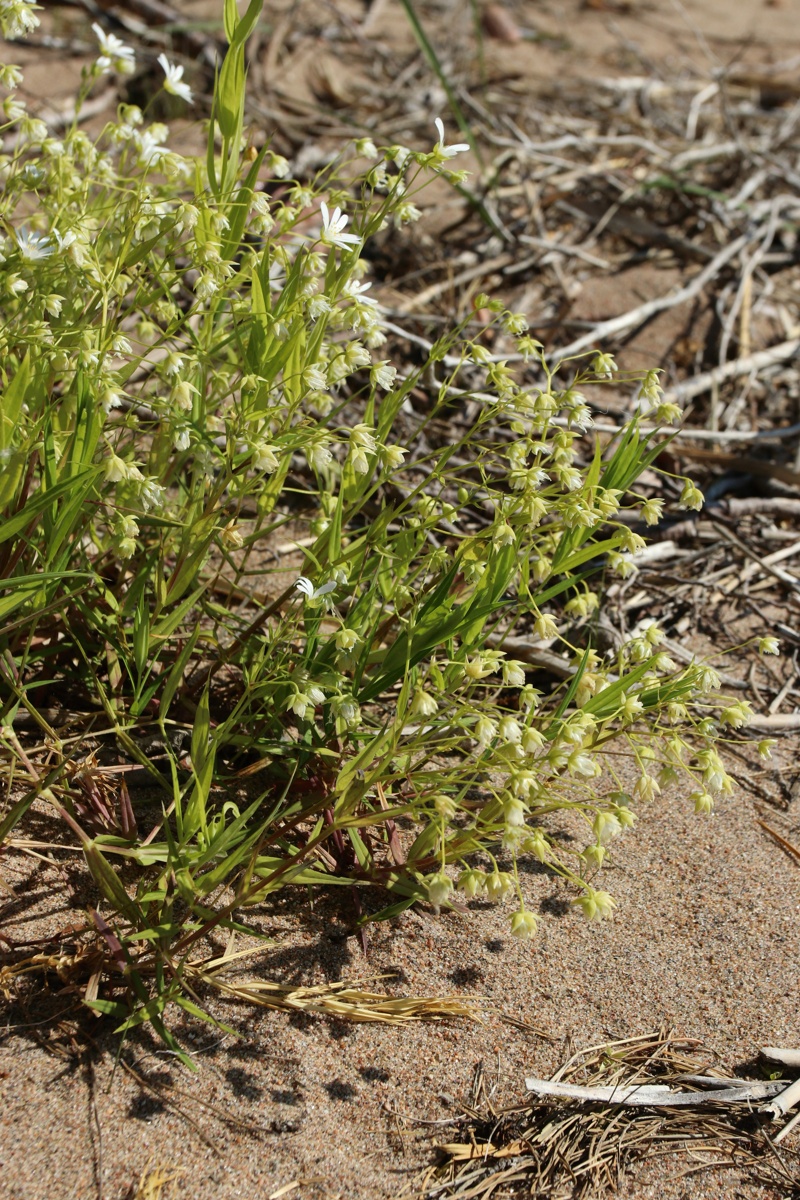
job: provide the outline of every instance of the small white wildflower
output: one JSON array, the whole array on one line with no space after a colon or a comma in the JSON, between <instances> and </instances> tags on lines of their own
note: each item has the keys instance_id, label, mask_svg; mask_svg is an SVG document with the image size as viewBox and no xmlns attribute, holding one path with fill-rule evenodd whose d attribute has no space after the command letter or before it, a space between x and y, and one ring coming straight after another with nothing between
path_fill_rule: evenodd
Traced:
<instances>
[{"instance_id":1,"label":"small white wildflower","mask_svg":"<svg viewBox=\"0 0 800 1200\"><path fill-rule=\"evenodd\" d=\"M485 886L489 900L494 903L500 903L505 897L514 887L514 881L510 874L506 872L501 872L496 867L493 872L486 877Z\"/></svg>"},{"instance_id":2,"label":"small white wildflower","mask_svg":"<svg viewBox=\"0 0 800 1200\"><path fill-rule=\"evenodd\" d=\"M684 483L679 502L681 507L692 509L698 511L702 509L704 501L703 493L688 479Z\"/></svg>"},{"instance_id":3,"label":"small white wildflower","mask_svg":"<svg viewBox=\"0 0 800 1200\"><path fill-rule=\"evenodd\" d=\"M522 729L516 719L510 716L505 716L500 721L498 727L498 732L501 739L510 744L519 744L522 739Z\"/></svg>"},{"instance_id":4,"label":"small white wildflower","mask_svg":"<svg viewBox=\"0 0 800 1200\"><path fill-rule=\"evenodd\" d=\"M184 364L183 358L176 351L169 351L164 360L163 369L165 374L169 377L173 377L179 374Z\"/></svg>"},{"instance_id":5,"label":"small white wildflower","mask_svg":"<svg viewBox=\"0 0 800 1200\"><path fill-rule=\"evenodd\" d=\"M780 640L773 636L766 636L758 639L758 650L761 655L777 655L780 651Z\"/></svg>"},{"instance_id":6,"label":"small white wildflower","mask_svg":"<svg viewBox=\"0 0 800 1200\"><path fill-rule=\"evenodd\" d=\"M346 651L351 650L357 645L360 640L359 636L354 630L347 628L342 628L335 634L334 641L337 649Z\"/></svg>"},{"instance_id":7,"label":"small white wildflower","mask_svg":"<svg viewBox=\"0 0 800 1200\"><path fill-rule=\"evenodd\" d=\"M722 723L736 729L740 728L747 724L753 715L751 706L749 702L745 700L739 700L722 711L721 718Z\"/></svg>"},{"instance_id":8,"label":"small white wildflower","mask_svg":"<svg viewBox=\"0 0 800 1200\"><path fill-rule=\"evenodd\" d=\"M219 289L219 285L210 272L203 272L199 276L194 286L195 294L200 301L206 301L212 298Z\"/></svg>"},{"instance_id":9,"label":"small white wildflower","mask_svg":"<svg viewBox=\"0 0 800 1200\"><path fill-rule=\"evenodd\" d=\"M320 472L327 468L330 464L332 460L332 453L325 444L320 442L312 445L307 452L308 460L315 471Z\"/></svg>"},{"instance_id":10,"label":"small white wildflower","mask_svg":"<svg viewBox=\"0 0 800 1200\"><path fill-rule=\"evenodd\" d=\"M342 294L347 297L361 303L377 307L379 302L372 297L368 297L364 294L372 288L372 282L363 282L352 279L347 281L342 290Z\"/></svg>"},{"instance_id":11,"label":"small white wildflower","mask_svg":"<svg viewBox=\"0 0 800 1200\"><path fill-rule=\"evenodd\" d=\"M17 65L8 64L0 67L0 86L8 90L13 90L19 87L23 81L23 75L21 70Z\"/></svg>"},{"instance_id":12,"label":"small white wildflower","mask_svg":"<svg viewBox=\"0 0 800 1200\"><path fill-rule=\"evenodd\" d=\"M253 449L252 468L257 471L263 471L268 474L272 473L278 469L279 463L273 447L264 443L258 443Z\"/></svg>"},{"instance_id":13,"label":"small white wildflower","mask_svg":"<svg viewBox=\"0 0 800 1200\"><path fill-rule=\"evenodd\" d=\"M364 424L356 424L351 431L350 438L352 443L368 452L372 453L376 452L375 432L372 426Z\"/></svg>"},{"instance_id":14,"label":"small white wildflower","mask_svg":"<svg viewBox=\"0 0 800 1200\"><path fill-rule=\"evenodd\" d=\"M344 250L348 250L353 246L360 246L362 239L355 235L344 232L349 220L339 207L335 208L331 215L325 202L321 202L320 207L323 223L323 228L320 235L320 239L324 244Z\"/></svg>"},{"instance_id":15,"label":"small white wildflower","mask_svg":"<svg viewBox=\"0 0 800 1200\"><path fill-rule=\"evenodd\" d=\"M298 691L290 697L287 707L291 711L301 720L305 719L307 712L314 707L309 696L302 692Z\"/></svg>"},{"instance_id":16,"label":"small white wildflower","mask_svg":"<svg viewBox=\"0 0 800 1200\"><path fill-rule=\"evenodd\" d=\"M135 140L138 152L139 162L146 167L159 165L170 153L167 147L160 143L151 131L145 130L144 132L135 134Z\"/></svg>"},{"instance_id":17,"label":"small white wildflower","mask_svg":"<svg viewBox=\"0 0 800 1200\"><path fill-rule=\"evenodd\" d=\"M112 453L107 464L105 475L107 481L113 483L127 480L129 468L127 464L118 456Z\"/></svg>"},{"instance_id":18,"label":"small white wildflower","mask_svg":"<svg viewBox=\"0 0 800 1200\"><path fill-rule=\"evenodd\" d=\"M98 40L101 52L96 63L98 70L102 73L115 71L120 74L127 75L132 74L135 68L135 57L134 50L125 44L113 34L106 34L100 25L95 23L92 28Z\"/></svg>"},{"instance_id":19,"label":"small white wildflower","mask_svg":"<svg viewBox=\"0 0 800 1200\"><path fill-rule=\"evenodd\" d=\"M526 910L520 909L511 916L511 932L513 936L521 940L530 940L535 936L537 929L537 922L535 916Z\"/></svg>"},{"instance_id":20,"label":"small white wildflower","mask_svg":"<svg viewBox=\"0 0 800 1200\"><path fill-rule=\"evenodd\" d=\"M300 576L297 580L294 586L300 592L312 601L322 597L334 590L337 585L336 581L329 581L317 589L309 578Z\"/></svg>"},{"instance_id":21,"label":"small white wildflower","mask_svg":"<svg viewBox=\"0 0 800 1200\"><path fill-rule=\"evenodd\" d=\"M332 702L332 708L335 716L348 727L353 728L359 725L361 718L361 712L360 707L353 697L345 696L335 697Z\"/></svg>"},{"instance_id":22,"label":"small white wildflower","mask_svg":"<svg viewBox=\"0 0 800 1200\"><path fill-rule=\"evenodd\" d=\"M393 387L397 376L397 369L387 361L383 361L373 365L370 375L371 382L373 386L378 386L387 391Z\"/></svg>"},{"instance_id":23,"label":"small white wildflower","mask_svg":"<svg viewBox=\"0 0 800 1200\"><path fill-rule=\"evenodd\" d=\"M498 731L498 727L496 723L488 717L482 716L478 720L475 726L474 733L480 749L484 749L497 735Z\"/></svg>"},{"instance_id":24,"label":"small white wildflower","mask_svg":"<svg viewBox=\"0 0 800 1200\"><path fill-rule=\"evenodd\" d=\"M592 361L590 368L593 374L600 378L611 378L617 370L617 365L612 355L598 352Z\"/></svg>"},{"instance_id":25,"label":"small white wildflower","mask_svg":"<svg viewBox=\"0 0 800 1200\"><path fill-rule=\"evenodd\" d=\"M192 384L184 380L175 381L171 395L171 401L180 411L191 412L193 405L193 394L197 394L197 388Z\"/></svg>"},{"instance_id":26,"label":"small white wildflower","mask_svg":"<svg viewBox=\"0 0 800 1200\"><path fill-rule=\"evenodd\" d=\"M154 509L158 509L163 506L165 495L165 488L152 479L146 479L141 484L139 490L139 498L143 508L146 512Z\"/></svg>"},{"instance_id":27,"label":"small white wildflower","mask_svg":"<svg viewBox=\"0 0 800 1200\"><path fill-rule=\"evenodd\" d=\"M444 126L441 118L437 117L434 122L439 135L438 141L434 147L434 153L438 159L445 160L450 159L460 153L471 150L469 144L463 143L446 146L444 142Z\"/></svg>"},{"instance_id":28,"label":"small white wildflower","mask_svg":"<svg viewBox=\"0 0 800 1200\"><path fill-rule=\"evenodd\" d=\"M25 116L26 110L25 104L15 96L9 96L3 101L2 110L6 119L10 122L18 121Z\"/></svg>"},{"instance_id":29,"label":"small white wildflower","mask_svg":"<svg viewBox=\"0 0 800 1200\"><path fill-rule=\"evenodd\" d=\"M595 817L593 824L593 832L597 842L601 845L605 846L614 838L620 834L622 830L622 826L619 819L615 814L607 812L598 812Z\"/></svg>"},{"instance_id":30,"label":"small white wildflower","mask_svg":"<svg viewBox=\"0 0 800 1200\"><path fill-rule=\"evenodd\" d=\"M220 532L220 540L224 548L228 550L233 550L240 549L243 544L243 538L236 525L235 519L233 519L224 526Z\"/></svg>"},{"instance_id":31,"label":"small white wildflower","mask_svg":"<svg viewBox=\"0 0 800 1200\"><path fill-rule=\"evenodd\" d=\"M9 40L25 37L39 25L39 20L34 11L37 6L24 0L5 0L0 7L0 26L5 37Z\"/></svg>"},{"instance_id":32,"label":"small white wildflower","mask_svg":"<svg viewBox=\"0 0 800 1200\"><path fill-rule=\"evenodd\" d=\"M443 904L447 902L453 889L452 880L442 871L427 880L427 888L429 901L434 907L439 908Z\"/></svg>"},{"instance_id":33,"label":"small white wildflower","mask_svg":"<svg viewBox=\"0 0 800 1200\"><path fill-rule=\"evenodd\" d=\"M663 501L658 498L650 498L643 503L641 509L641 514L646 524L650 526L657 525L662 518L663 508Z\"/></svg>"},{"instance_id":34,"label":"small white wildflower","mask_svg":"<svg viewBox=\"0 0 800 1200\"><path fill-rule=\"evenodd\" d=\"M689 796L689 800L693 802L696 814L701 815L711 815L714 805L714 798L708 791L696 791Z\"/></svg>"},{"instance_id":35,"label":"small white wildflower","mask_svg":"<svg viewBox=\"0 0 800 1200\"><path fill-rule=\"evenodd\" d=\"M121 407L121 398L117 392L110 388L106 388L101 395L100 400L100 405L107 415L111 410Z\"/></svg>"},{"instance_id":36,"label":"small white wildflower","mask_svg":"<svg viewBox=\"0 0 800 1200\"><path fill-rule=\"evenodd\" d=\"M55 247L52 241L48 236L35 233L23 228L17 232L17 243L20 255L27 261L35 261L47 258L54 252Z\"/></svg>"},{"instance_id":37,"label":"small white wildflower","mask_svg":"<svg viewBox=\"0 0 800 1200\"><path fill-rule=\"evenodd\" d=\"M524 687L526 678L523 664L516 660L508 660L503 663L502 671L503 681L506 685L516 687Z\"/></svg>"},{"instance_id":38,"label":"small white wildflower","mask_svg":"<svg viewBox=\"0 0 800 1200\"><path fill-rule=\"evenodd\" d=\"M438 705L436 699L428 693L421 689L416 689L410 708L412 716L430 717L436 714L438 710Z\"/></svg>"},{"instance_id":39,"label":"small white wildflower","mask_svg":"<svg viewBox=\"0 0 800 1200\"><path fill-rule=\"evenodd\" d=\"M164 90L169 93L176 96L191 104L193 99L192 92L188 84L182 81L184 73L184 66L174 65L169 62L165 54L160 54L157 60L165 73Z\"/></svg>"},{"instance_id":40,"label":"small white wildflower","mask_svg":"<svg viewBox=\"0 0 800 1200\"><path fill-rule=\"evenodd\" d=\"M308 312L311 319L315 321L330 313L332 309L331 301L323 294L319 294L311 297L308 302Z\"/></svg>"},{"instance_id":41,"label":"small white wildflower","mask_svg":"<svg viewBox=\"0 0 800 1200\"><path fill-rule=\"evenodd\" d=\"M383 448L381 456L383 463L388 470L395 470L403 464L406 452L396 445L391 445Z\"/></svg>"},{"instance_id":42,"label":"small white wildflower","mask_svg":"<svg viewBox=\"0 0 800 1200\"><path fill-rule=\"evenodd\" d=\"M598 921L612 916L613 910L616 905L614 900L608 892L598 890L588 887L582 896L572 902L582 909L585 917L591 921Z\"/></svg>"},{"instance_id":43,"label":"small white wildflower","mask_svg":"<svg viewBox=\"0 0 800 1200\"><path fill-rule=\"evenodd\" d=\"M468 898L473 898L485 889L486 873L480 869L474 868L468 868L462 872L458 879L457 884L458 889L464 893Z\"/></svg>"}]
</instances>

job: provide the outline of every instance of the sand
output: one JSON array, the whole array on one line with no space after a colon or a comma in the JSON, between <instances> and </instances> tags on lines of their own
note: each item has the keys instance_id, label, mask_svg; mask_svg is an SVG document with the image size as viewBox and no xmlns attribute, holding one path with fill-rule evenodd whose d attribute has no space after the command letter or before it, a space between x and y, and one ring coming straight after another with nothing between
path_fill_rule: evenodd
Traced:
<instances>
[{"instance_id":1,"label":"sand","mask_svg":"<svg viewBox=\"0 0 800 1200\"><path fill-rule=\"evenodd\" d=\"M698 1039L710 1060L733 1072L744 1070L762 1045L800 1046L797 967L800 956L800 868L756 823L760 815L789 837L797 837L798 805L779 813L741 789L708 818L697 818L680 795L665 795L643 812L638 828L618 842L605 881L619 903L614 921L589 925L569 903L568 889L539 870L523 876L526 901L543 918L535 943L518 943L508 936L508 911L478 903L465 915L417 911L371 931L368 956L347 932L347 906L337 895L315 903L295 896L262 917L276 941L254 964L253 976L304 984L392 973L391 993L472 996L485 1021L384 1027L255 1010L211 997L210 1010L237 1029L238 1039L176 1014L172 1025L195 1056L197 1073L189 1072L144 1031L128 1039L118 1060L119 1043L98 1021L92 1048L74 1037L75 1013L53 1020L71 1001L59 993L8 1009L0 1043L0 1194L13 1198L124 1197L153 1158L184 1171L179 1193L188 1198L266 1197L297 1180L296 1200L339 1197L360 1200L395 1197L430 1161L433 1142L449 1140L446 1126L420 1124L454 1117L480 1063L496 1105L522 1100L525 1074L548 1075L576 1048L650 1032L666 1022L681 1036ZM634 1171L619 1193L630 1200L772 1195L728 1171L679 1176L686 1161L663 1160ZM3 924L10 937L24 937L26 890L43 886L54 869L35 862L16 875L19 915ZM503 1021L501 1012L532 1026L521 1030ZM129 1076L120 1063L131 1064L150 1089ZM50 918L63 927L69 916L62 911Z\"/></svg>"}]
</instances>

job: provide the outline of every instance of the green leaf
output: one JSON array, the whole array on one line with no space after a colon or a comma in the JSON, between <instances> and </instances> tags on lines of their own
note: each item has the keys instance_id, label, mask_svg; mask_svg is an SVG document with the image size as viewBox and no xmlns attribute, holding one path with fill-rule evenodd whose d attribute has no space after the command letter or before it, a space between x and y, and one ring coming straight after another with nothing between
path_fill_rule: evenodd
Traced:
<instances>
[{"instance_id":1,"label":"green leaf","mask_svg":"<svg viewBox=\"0 0 800 1200\"><path fill-rule=\"evenodd\" d=\"M25 398L31 381L32 373L30 357L30 351L28 351L19 366L13 378L0 395L0 451L7 449L10 445L19 420Z\"/></svg>"}]
</instances>

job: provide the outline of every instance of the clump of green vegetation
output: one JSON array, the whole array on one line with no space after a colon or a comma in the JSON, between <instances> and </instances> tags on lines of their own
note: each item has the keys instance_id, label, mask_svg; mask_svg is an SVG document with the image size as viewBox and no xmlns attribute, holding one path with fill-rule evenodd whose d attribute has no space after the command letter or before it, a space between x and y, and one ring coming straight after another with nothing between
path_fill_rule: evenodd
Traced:
<instances>
[{"instance_id":1,"label":"clump of green vegetation","mask_svg":"<svg viewBox=\"0 0 800 1200\"><path fill-rule=\"evenodd\" d=\"M580 387L619 379L613 359L599 352L551 371L523 316L484 296L476 299L540 383L528 386L463 325L437 341L426 362L412 367L379 357L386 338L380 308L369 296L364 245L382 229L415 221L417 192L434 174L461 183L440 120L432 147L421 151L357 140L309 185L288 181L286 160L244 139L245 43L259 16L260 0L241 18L226 0L227 54L218 77L206 157L191 161L168 149L168 130L126 105L94 142L75 123L59 141L18 100L19 69L2 67L3 108L15 148L0 159L2 399L0 403L0 616L2 755L9 796L0 841L23 825L34 799L48 800L82 845L103 911L94 922L131 987L86 1001L129 1026L147 1019L175 1046L161 1015L169 1002L200 1013L183 984L193 948L212 928L246 926L246 907L290 887L381 886L388 904L368 919L392 917L417 901L448 908L458 892L510 903L510 932L523 939L536 933L515 872L519 856L531 855L567 881L587 918L609 916L614 901L596 882L608 845L667 781L687 776L701 812L732 786L714 744L721 726L743 723L747 705L724 702L710 666L675 667L654 624L605 655L594 645L602 576L628 573L643 540L623 518L635 511L654 524L662 507L635 489L664 442L653 429L680 416L661 396L655 371L639 380L639 412L610 444L580 458L592 420ZM138 806L76 739L62 740L41 711L40 694L56 685L91 721L94 748L115 747L146 768L163 795L163 819L144 829ZM568 678L546 697L530 685L530 668L502 648L516 627L532 642L568 651ZM134 51L98 28L100 57L84 78L79 107L102 72L130 70ZM585 845L562 845L548 830L548 815L566 808L584 820ZM37 18L27 0L7 0L0 17L8 36L25 32ZM293 570L266 568L264 554L288 534L304 556ZM607 762L609 748L629 755L637 782L627 793ZM469 401L476 415L443 443L435 426ZM162 56L166 90L191 102L181 71ZM246 778L262 787L245 802L231 799L231 784ZM697 509L702 497L687 479L680 501ZM145 747L158 734L164 758L151 763Z\"/></svg>"}]
</instances>

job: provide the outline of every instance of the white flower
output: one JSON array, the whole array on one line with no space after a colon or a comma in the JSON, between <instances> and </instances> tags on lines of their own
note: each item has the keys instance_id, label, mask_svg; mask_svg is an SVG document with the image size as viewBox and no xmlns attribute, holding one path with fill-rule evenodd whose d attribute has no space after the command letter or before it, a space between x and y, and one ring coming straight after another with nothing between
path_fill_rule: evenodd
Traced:
<instances>
[{"instance_id":1,"label":"white flower","mask_svg":"<svg viewBox=\"0 0 800 1200\"><path fill-rule=\"evenodd\" d=\"M335 697L332 702L332 707L335 715L347 725L353 727L359 725L361 716L360 708L356 701L351 697L344 696L340 697Z\"/></svg>"},{"instance_id":2,"label":"white flower","mask_svg":"<svg viewBox=\"0 0 800 1200\"><path fill-rule=\"evenodd\" d=\"M178 375L182 369L184 364L183 358L175 351L170 350L165 357L163 364L163 369L165 374L170 377Z\"/></svg>"},{"instance_id":3,"label":"white flower","mask_svg":"<svg viewBox=\"0 0 800 1200\"><path fill-rule=\"evenodd\" d=\"M370 375L371 382L374 386L378 386L387 391L393 387L397 376L397 371L395 367L390 365L388 361L382 361L375 364L372 368Z\"/></svg>"},{"instance_id":4,"label":"white flower","mask_svg":"<svg viewBox=\"0 0 800 1200\"><path fill-rule=\"evenodd\" d=\"M171 64L163 53L157 59L165 74L165 80L163 86L165 91L182 99L191 104L193 99L192 92L188 84L182 81L185 67Z\"/></svg>"},{"instance_id":5,"label":"white flower","mask_svg":"<svg viewBox=\"0 0 800 1200\"><path fill-rule=\"evenodd\" d=\"M529 912L521 909L512 915L511 922L511 932L513 936L521 940L529 940L535 936L537 928L537 924L535 916Z\"/></svg>"},{"instance_id":6,"label":"white flower","mask_svg":"<svg viewBox=\"0 0 800 1200\"><path fill-rule=\"evenodd\" d=\"M438 908L443 904L447 902L453 889L453 885L451 879L441 870L439 873L431 877L426 881L429 901L434 907Z\"/></svg>"},{"instance_id":7,"label":"white flower","mask_svg":"<svg viewBox=\"0 0 800 1200\"><path fill-rule=\"evenodd\" d=\"M439 134L439 140L434 148L434 152L440 159L449 159L462 152L468 151L470 148L469 144L463 143L446 146L444 142L444 127L441 118L437 117L434 122Z\"/></svg>"},{"instance_id":8,"label":"white flower","mask_svg":"<svg viewBox=\"0 0 800 1200\"><path fill-rule=\"evenodd\" d=\"M312 601L324 596L334 590L337 585L336 581L330 581L316 589L311 580L306 577L300 576L294 585L296 589Z\"/></svg>"},{"instance_id":9,"label":"white flower","mask_svg":"<svg viewBox=\"0 0 800 1200\"><path fill-rule=\"evenodd\" d=\"M416 689L410 709L412 716L421 716L426 717L435 715L438 710L438 704L433 696L421 689Z\"/></svg>"},{"instance_id":10,"label":"white flower","mask_svg":"<svg viewBox=\"0 0 800 1200\"><path fill-rule=\"evenodd\" d=\"M156 139L150 131L134 134L139 153L139 160L142 165L147 166L156 165L169 154L169 150Z\"/></svg>"},{"instance_id":11,"label":"white flower","mask_svg":"<svg viewBox=\"0 0 800 1200\"><path fill-rule=\"evenodd\" d=\"M147 512L153 509L158 509L163 506L165 495L165 488L161 485L151 479L146 479L142 483L139 489L139 498L143 508Z\"/></svg>"},{"instance_id":12,"label":"white flower","mask_svg":"<svg viewBox=\"0 0 800 1200\"><path fill-rule=\"evenodd\" d=\"M51 240L48 236L35 233L23 228L16 233L19 251L22 257L29 261L41 260L50 256L55 248Z\"/></svg>"},{"instance_id":13,"label":"white flower","mask_svg":"<svg viewBox=\"0 0 800 1200\"><path fill-rule=\"evenodd\" d=\"M192 410L193 404L192 396L197 393L198 389L192 384L185 380L180 380L175 383L172 392L171 399L175 406L182 411L188 412Z\"/></svg>"},{"instance_id":14,"label":"white flower","mask_svg":"<svg viewBox=\"0 0 800 1200\"><path fill-rule=\"evenodd\" d=\"M23 0L5 0L0 7L0 26L5 37L10 40L24 37L39 25L39 20L35 15L33 10L36 6Z\"/></svg>"},{"instance_id":15,"label":"white flower","mask_svg":"<svg viewBox=\"0 0 800 1200\"><path fill-rule=\"evenodd\" d=\"M387 469L394 470L403 464L406 452L395 445L383 447L382 456L382 460Z\"/></svg>"},{"instance_id":16,"label":"white flower","mask_svg":"<svg viewBox=\"0 0 800 1200\"><path fill-rule=\"evenodd\" d=\"M497 724L489 718L485 716L481 716L478 720L475 726L475 736L480 749L485 748L494 738L497 734L498 730Z\"/></svg>"},{"instance_id":17,"label":"white flower","mask_svg":"<svg viewBox=\"0 0 800 1200\"><path fill-rule=\"evenodd\" d=\"M99 42L101 53L97 60L97 66L101 73L115 71L120 74L132 74L135 68L135 59L134 50L125 44L113 34L106 34L99 24L94 23L92 28Z\"/></svg>"},{"instance_id":18,"label":"white flower","mask_svg":"<svg viewBox=\"0 0 800 1200\"><path fill-rule=\"evenodd\" d=\"M103 392L100 398L100 404L106 415L113 409L120 408L122 402L119 394L112 389L106 388Z\"/></svg>"},{"instance_id":19,"label":"white flower","mask_svg":"<svg viewBox=\"0 0 800 1200\"><path fill-rule=\"evenodd\" d=\"M510 686L521 687L525 685L526 679L524 667L518 660L509 660L503 663L502 671L504 683Z\"/></svg>"},{"instance_id":20,"label":"white flower","mask_svg":"<svg viewBox=\"0 0 800 1200\"><path fill-rule=\"evenodd\" d=\"M372 297L368 297L364 294L372 287L372 282L362 282L355 280L350 280L345 285L343 289L343 295L361 303L378 307L378 301Z\"/></svg>"},{"instance_id":21,"label":"white flower","mask_svg":"<svg viewBox=\"0 0 800 1200\"><path fill-rule=\"evenodd\" d=\"M271 473L278 469L279 464L273 448L267 444L260 443L254 447L254 451L252 463L253 469L257 471L263 471L267 473Z\"/></svg>"},{"instance_id":22,"label":"white flower","mask_svg":"<svg viewBox=\"0 0 800 1200\"><path fill-rule=\"evenodd\" d=\"M332 453L323 443L318 443L311 446L308 452L308 459L314 470L319 472L328 467L332 460Z\"/></svg>"},{"instance_id":23,"label":"white flower","mask_svg":"<svg viewBox=\"0 0 800 1200\"><path fill-rule=\"evenodd\" d=\"M338 206L330 215L326 202L321 202L320 209L323 221L323 228L319 238L324 244L346 250L353 246L360 246L362 239L352 234L345 233L344 231L349 219Z\"/></svg>"},{"instance_id":24,"label":"white flower","mask_svg":"<svg viewBox=\"0 0 800 1200\"><path fill-rule=\"evenodd\" d=\"M243 544L243 538L241 533L236 525L235 519L231 519L220 531L220 539L223 546L229 550L236 550L241 548ZM178 436L176 435L175 441L177 449L185 449L186 447L177 447ZM188 430L187 432L187 445L188 447Z\"/></svg>"},{"instance_id":25,"label":"white flower","mask_svg":"<svg viewBox=\"0 0 800 1200\"><path fill-rule=\"evenodd\" d=\"M198 300L203 301L210 300L218 290L218 285L213 276L208 272L203 272L198 278L194 288Z\"/></svg>"},{"instance_id":26,"label":"white flower","mask_svg":"<svg viewBox=\"0 0 800 1200\"><path fill-rule=\"evenodd\" d=\"M522 737L522 730L518 722L512 716L505 716L500 720L498 728L499 735L503 741L512 744L520 744Z\"/></svg>"},{"instance_id":27,"label":"white flower","mask_svg":"<svg viewBox=\"0 0 800 1200\"><path fill-rule=\"evenodd\" d=\"M120 457L112 453L106 468L106 472L105 477L108 482L119 482L128 479L128 466Z\"/></svg>"},{"instance_id":28,"label":"white flower","mask_svg":"<svg viewBox=\"0 0 800 1200\"><path fill-rule=\"evenodd\" d=\"M367 452L373 453L376 451L375 432L373 427L369 425L361 423L353 426L350 436L352 444Z\"/></svg>"},{"instance_id":29,"label":"white flower","mask_svg":"<svg viewBox=\"0 0 800 1200\"><path fill-rule=\"evenodd\" d=\"M289 699L288 708L298 716L301 720L305 718L308 709L313 708L310 697L303 693L298 691Z\"/></svg>"},{"instance_id":30,"label":"white flower","mask_svg":"<svg viewBox=\"0 0 800 1200\"><path fill-rule=\"evenodd\" d=\"M23 81L23 76L19 66L9 64L0 67L0 86L9 90L13 90L20 86Z\"/></svg>"}]
</instances>

